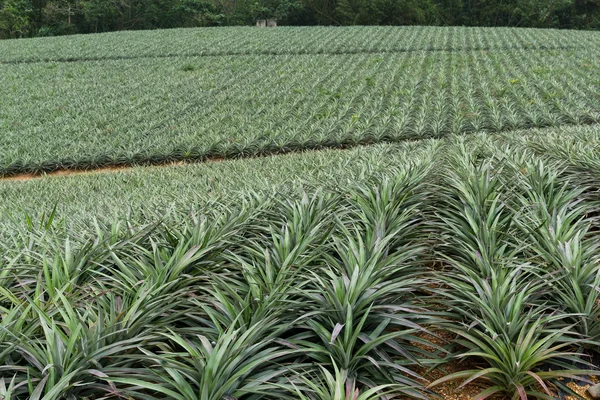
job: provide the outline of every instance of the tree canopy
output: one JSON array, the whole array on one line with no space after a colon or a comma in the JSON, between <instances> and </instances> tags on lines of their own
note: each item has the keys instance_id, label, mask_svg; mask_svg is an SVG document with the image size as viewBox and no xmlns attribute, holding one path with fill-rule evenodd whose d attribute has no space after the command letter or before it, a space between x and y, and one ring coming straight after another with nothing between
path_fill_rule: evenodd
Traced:
<instances>
[{"instance_id":1,"label":"tree canopy","mask_svg":"<svg viewBox=\"0 0 600 400\"><path fill-rule=\"evenodd\" d=\"M295 25L455 25L478 26L507 26L588 29L600 29L600 0L0 0L0 38L10 38L100 32L120 30L253 24L256 19L276 18L280 24Z\"/></svg>"}]
</instances>

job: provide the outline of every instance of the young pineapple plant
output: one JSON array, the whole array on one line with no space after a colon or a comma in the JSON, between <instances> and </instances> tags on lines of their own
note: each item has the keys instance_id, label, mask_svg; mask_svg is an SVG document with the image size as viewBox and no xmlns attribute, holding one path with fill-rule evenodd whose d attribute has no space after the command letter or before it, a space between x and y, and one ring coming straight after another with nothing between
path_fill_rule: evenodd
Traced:
<instances>
[{"instance_id":1,"label":"young pineapple plant","mask_svg":"<svg viewBox=\"0 0 600 400\"><path fill-rule=\"evenodd\" d=\"M546 273L547 283L545 290L549 304L569 315L563 322L575 336L582 340L579 345L597 354L600 349L600 270L598 251L598 238L590 232L592 220L585 218L589 211L580 199L585 187L571 188L569 182L560 179L558 172L543 163L525 165L527 174L523 179L524 192L520 199L523 209L521 228L528 238L531 244L529 249L533 256L543 267Z\"/></svg>"},{"instance_id":2,"label":"young pineapple plant","mask_svg":"<svg viewBox=\"0 0 600 400\"><path fill-rule=\"evenodd\" d=\"M450 242L440 248L440 255L449 269L436 280L441 284L437 292L450 317L443 325L456 336L457 357L477 360L485 366L480 369L465 370L440 378L429 386L434 387L449 380L464 379L461 387L475 380L486 380L491 385L475 397L481 399L497 394L505 394L514 399L553 398L557 386L565 387L558 380L566 375L586 382L588 375L597 373L589 364L584 368L574 366L580 358L576 350L582 338L571 335L572 325L567 321L576 315L569 313L556 313L543 296L547 284L545 267L525 257L532 245L528 236L520 234L517 228L524 226L520 216L510 204L515 202L508 185L502 185L500 180L501 168L492 169L492 165L484 163L480 166L473 162L472 154L463 147L459 147L463 154L454 160L455 173L449 173L446 179L444 212L440 212L439 227L445 231ZM532 231L537 231L539 224L530 224Z\"/></svg>"}]
</instances>

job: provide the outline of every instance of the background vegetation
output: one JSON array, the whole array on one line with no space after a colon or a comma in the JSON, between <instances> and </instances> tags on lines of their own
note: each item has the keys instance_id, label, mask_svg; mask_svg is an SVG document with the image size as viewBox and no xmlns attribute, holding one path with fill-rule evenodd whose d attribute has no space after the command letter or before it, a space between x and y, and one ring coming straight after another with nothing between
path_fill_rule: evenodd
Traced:
<instances>
[{"instance_id":1,"label":"background vegetation","mask_svg":"<svg viewBox=\"0 0 600 400\"><path fill-rule=\"evenodd\" d=\"M258 18L277 18L281 24L296 25L449 25L543 27L585 29L596 29L600 27L600 0L355 0L0 0L0 38L30 37L127 30L252 24Z\"/></svg>"}]
</instances>

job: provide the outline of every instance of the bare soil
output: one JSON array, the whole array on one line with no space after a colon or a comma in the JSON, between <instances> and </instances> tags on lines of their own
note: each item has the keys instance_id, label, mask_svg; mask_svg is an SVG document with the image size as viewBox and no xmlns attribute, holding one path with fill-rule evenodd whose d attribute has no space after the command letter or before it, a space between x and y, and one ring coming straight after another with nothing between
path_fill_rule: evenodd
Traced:
<instances>
[{"instance_id":1,"label":"bare soil","mask_svg":"<svg viewBox=\"0 0 600 400\"><path fill-rule=\"evenodd\" d=\"M40 174L24 173L8 176L0 177L0 182L13 181L27 181L47 177L54 177L78 175L90 175L94 174L111 173L132 170L138 166L109 166L100 168L80 170L78 169L67 169L44 173ZM187 163L181 161L164 164L148 166L140 166L144 168L163 168L183 165ZM222 159L213 159L204 162L217 162L222 161Z\"/></svg>"}]
</instances>

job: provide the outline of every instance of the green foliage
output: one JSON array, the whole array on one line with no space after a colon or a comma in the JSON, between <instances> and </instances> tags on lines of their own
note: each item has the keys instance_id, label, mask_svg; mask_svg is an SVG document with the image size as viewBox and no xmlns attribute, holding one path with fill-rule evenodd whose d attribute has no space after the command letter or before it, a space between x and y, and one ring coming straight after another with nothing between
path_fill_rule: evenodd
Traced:
<instances>
[{"instance_id":1,"label":"green foliage","mask_svg":"<svg viewBox=\"0 0 600 400\"><path fill-rule=\"evenodd\" d=\"M424 399L420 381L404 377L405 373L418 377L413 370L424 351L412 346L415 333L425 330L416 323L430 320L426 312L411 313L417 263L415 256L424 249L411 241L420 235L419 227L403 232L400 246L392 235L378 243L355 241L354 233L373 231L369 218L357 223L350 215L377 215L382 211L363 209L368 203L348 203L340 193L269 202L260 197L219 217L206 216L191 222L181 219L171 223L131 229L119 224L98 228L91 243L70 243L58 247L42 238L55 236L52 228L27 228L36 241L33 259L27 249L16 257L23 269L15 283L0 291L3 342L1 370L15 372L14 398L95 397L112 393L135 398L217 399L228 398L297 398L296 390L309 395L315 390L304 383L304 376L317 373L345 375L343 385L352 383L358 392L373 393L382 390ZM413 194L428 171L422 159L413 166L400 169L393 184L372 182L373 193L391 193L384 200L390 233L396 236L409 221L417 218ZM351 287L344 287L349 269L354 269ZM338 213L339 207L348 207L348 213ZM333 362L327 353L331 341ZM395 267L397 262L407 265L401 270ZM328 278L334 279L335 286L330 288ZM355 259L353 253L366 255Z\"/></svg>"},{"instance_id":2,"label":"green foliage","mask_svg":"<svg viewBox=\"0 0 600 400\"><path fill-rule=\"evenodd\" d=\"M0 39L24 37L28 33L30 26L31 3L27 0L2 0L0 3Z\"/></svg>"},{"instance_id":3,"label":"green foliage","mask_svg":"<svg viewBox=\"0 0 600 400\"><path fill-rule=\"evenodd\" d=\"M201 27L222 25L226 20L226 16L218 12L217 8L212 2L200 0L184 0L169 10L165 17L168 22L162 26L171 28L178 27L194 27L201 26ZM161 21L161 24L165 23Z\"/></svg>"},{"instance_id":4,"label":"green foliage","mask_svg":"<svg viewBox=\"0 0 600 400\"><path fill-rule=\"evenodd\" d=\"M599 372L581 353L598 353L598 275L596 221L586 216L598 203L584 193L598 181L583 175L597 164L598 153L563 145L585 140L592 146L600 142L597 128L548 129L491 136L479 135L391 146L274 157L268 160L239 160L210 166L223 181L196 210L161 215L156 209L140 219L110 221L108 214L92 223L62 224L61 204L38 224L33 213L23 222L15 221L2 244L0 303L0 392L14 399L121 396L136 399L215 399L230 398L325 399L428 398L447 380L482 381L481 398L496 393L515 398L551 398L559 390L567 391L561 378L585 380ZM310 190L271 190L273 182L299 179L304 163L312 168L318 160L329 160L328 171L312 171ZM427 369L441 367L451 358L468 359L470 367L429 382ZM443 330L452 334L445 345L434 344L425 339ZM207 165L179 167L178 173L195 168L205 177ZM53 187L72 178L51 178ZM112 181L121 192L127 181ZM553 160L567 150L570 157ZM340 182L344 169L349 183ZM195 184L199 192L211 187ZM165 174L163 183L177 176Z\"/></svg>"},{"instance_id":5,"label":"green foliage","mask_svg":"<svg viewBox=\"0 0 600 400\"><path fill-rule=\"evenodd\" d=\"M3 173L234 157L238 160L37 179L24 182L0 181L0 396L13 399L129 398L134 399L344 399L431 398L441 383L457 379L484 384L476 399L498 394L517 399L548 399L568 390L563 379L586 380L600 371L587 361L600 353L600 265L598 255L600 168L597 92L590 83L597 51L592 33L497 29L383 28L253 30L244 43L236 41L248 28L150 32L0 43L3 68L0 83L8 88L0 114ZM466 360L470 366L430 382L430 371L454 359ZM280 155L274 153L342 146L354 148ZM307 41L307 35L323 33L330 39ZM359 40L344 34L368 33ZM547 127L516 132L513 128ZM413 41L395 40L413 34Z\"/></svg>"},{"instance_id":6,"label":"green foliage","mask_svg":"<svg viewBox=\"0 0 600 400\"><path fill-rule=\"evenodd\" d=\"M233 25L253 25L256 19L275 18L280 25L437 25L498 26L591 29L599 29L600 3L596 0L504 0L500 1L482 0L371 0L258 0L236 1L190 0L1 0L0 5L0 39L27 36L49 36L82 33L185 27Z\"/></svg>"},{"instance_id":7,"label":"green foliage","mask_svg":"<svg viewBox=\"0 0 600 400\"><path fill-rule=\"evenodd\" d=\"M430 1L410 0L378 0L374 1L366 0L339 0L336 7L337 21L345 25L425 25L431 22L435 17L435 7L434 3Z\"/></svg>"},{"instance_id":8,"label":"green foliage","mask_svg":"<svg viewBox=\"0 0 600 400\"><path fill-rule=\"evenodd\" d=\"M263 19L272 18L277 19L280 23L293 13L302 9L302 4L300 0L259 0L251 3L250 8L251 14L253 19Z\"/></svg>"},{"instance_id":9,"label":"green foliage","mask_svg":"<svg viewBox=\"0 0 600 400\"><path fill-rule=\"evenodd\" d=\"M441 288L436 290L451 316L443 323L459 337L456 358L477 358L481 363L481 369L461 371L438 379L429 386L434 387L448 380L465 379L461 387L477 379L489 381L491 385L475 397L481 399L501 392L514 399L553 398L554 388L563 386L558 379L565 376L586 381L585 375L594 374L594 366L573 351L580 346L595 346L595 328L591 334L587 328L595 324L596 293L591 293L598 271L597 263L591 275L576 264L574 259L595 259L596 240L592 239L580 248L574 241L585 237L590 223L582 219L586 205L577 206L577 192L560 183L560 166L547 167L541 162L534 162L530 153L518 154L515 149L490 147L491 160L481 155L481 149L467 150L464 141L459 141L441 188L444 200L440 205L440 230L445 233L439 250L441 258L447 258L448 269L437 279ZM586 290L572 276L584 275ZM565 263L559 254L574 256ZM530 212L540 217L531 219ZM553 211L547 213L549 202ZM575 249L582 248L585 256ZM553 267L551 261L560 264Z\"/></svg>"},{"instance_id":10,"label":"green foliage","mask_svg":"<svg viewBox=\"0 0 600 400\"><path fill-rule=\"evenodd\" d=\"M595 34L589 32L500 29L402 27L345 28L283 28L275 30L244 28L187 29L151 32L138 32L19 41L0 42L0 60L11 65L3 65L0 119L0 175L62 170L240 157L384 142L394 142L484 131L497 133L511 129L596 123L599 119L600 92L589 85L589 80L599 78ZM580 73L583 55L588 57L586 73ZM545 65L545 73L538 72L538 65Z\"/></svg>"}]
</instances>

